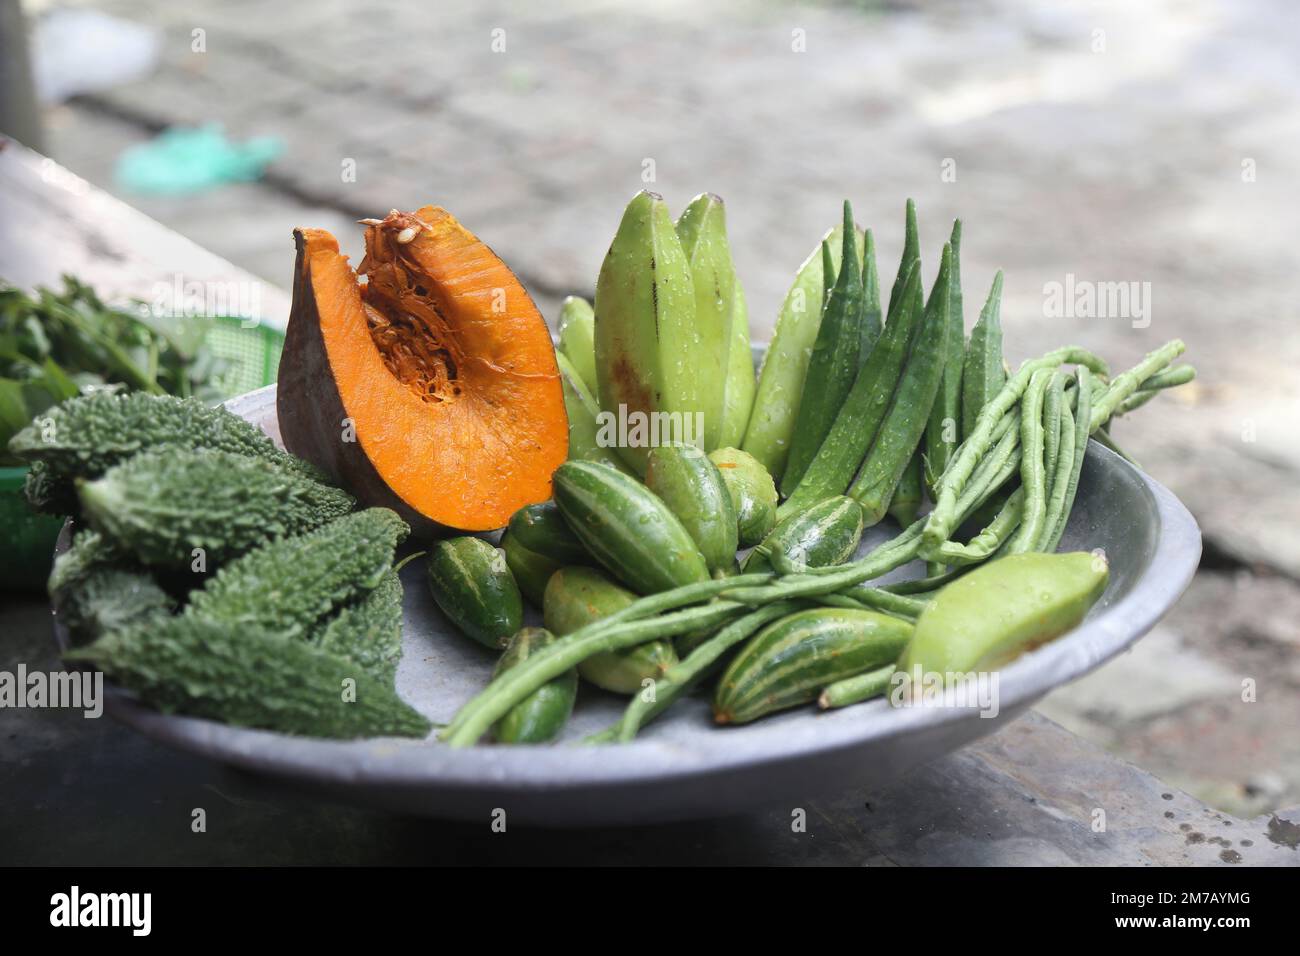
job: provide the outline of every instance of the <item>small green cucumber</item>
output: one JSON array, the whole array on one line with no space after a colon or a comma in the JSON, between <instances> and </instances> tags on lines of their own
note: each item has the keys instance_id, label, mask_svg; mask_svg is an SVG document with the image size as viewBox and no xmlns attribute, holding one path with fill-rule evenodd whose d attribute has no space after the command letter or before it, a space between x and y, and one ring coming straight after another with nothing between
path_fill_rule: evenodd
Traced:
<instances>
[{"instance_id":1,"label":"small green cucumber","mask_svg":"<svg viewBox=\"0 0 1300 956\"><path fill-rule=\"evenodd\" d=\"M569 718L576 698L578 673L572 669L543 685L514 707L492 727L492 735L496 742L510 744L536 744L548 742L558 735ZM556 639L552 633L542 628L529 627L520 629L512 638L493 671L493 679L528 658L532 652L553 643Z\"/></svg>"},{"instance_id":2,"label":"small green cucumber","mask_svg":"<svg viewBox=\"0 0 1300 956\"><path fill-rule=\"evenodd\" d=\"M738 545L738 519L729 491L716 465L698 448L691 444L655 447L648 456L645 483L675 514L691 536L704 558L710 572L716 575L731 569Z\"/></svg>"},{"instance_id":3,"label":"small green cucumber","mask_svg":"<svg viewBox=\"0 0 1300 956\"><path fill-rule=\"evenodd\" d=\"M722 724L745 723L772 712L814 701L824 687L845 679L881 667L897 658L912 636L913 627L909 622L873 611L832 608L819 608L795 613L766 626L744 646L725 671L718 684L713 703L714 720Z\"/></svg>"},{"instance_id":4,"label":"small green cucumber","mask_svg":"<svg viewBox=\"0 0 1300 956\"><path fill-rule=\"evenodd\" d=\"M547 586L543 606L545 627L560 638L589 624L620 611L636 600L636 595L619 586L601 571L584 567L565 567L553 574ZM647 680L655 680L678 660L670 641L660 640L617 651L604 652L587 657L578 666L579 675L592 684L614 693L629 694L639 692Z\"/></svg>"},{"instance_id":5,"label":"small green cucumber","mask_svg":"<svg viewBox=\"0 0 1300 956\"><path fill-rule=\"evenodd\" d=\"M522 594L535 608L542 609L545 589L550 577L563 565L550 557L534 552L520 544L507 530L501 537L500 546L505 556L506 563Z\"/></svg>"},{"instance_id":6,"label":"small green cucumber","mask_svg":"<svg viewBox=\"0 0 1300 956\"><path fill-rule=\"evenodd\" d=\"M586 387L576 369L563 353L557 351L556 358L559 370L569 429L568 460L593 461L611 466L626 472L627 468L612 448L603 446L599 439L600 429L598 424L599 408L593 395Z\"/></svg>"},{"instance_id":7,"label":"small green cucumber","mask_svg":"<svg viewBox=\"0 0 1300 956\"><path fill-rule=\"evenodd\" d=\"M590 303L578 296L569 296L562 303L557 326L560 351L577 372L589 393L595 395L597 387L595 356L595 314Z\"/></svg>"},{"instance_id":8,"label":"small green cucumber","mask_svg":"<svg viewBox=\"0 0 1300 956\"><path fill-rule=\"evenodd\" d=\"M480 538L463 536L438 541L429 548L427 579L432 596L442 611L461 632L488 647L501 649L522 624L522 597L502 552Z\"/></svg>"},{"instance_id":9,"label":"small green cucumber","mask_svg":"<svg viewBox=\"0 0 1300 956\"><path fill-rule=\"evenodd\" d=\"M848 496L838 496L818 503L804 512L788 516L777 524L755 551L766 556L770 566L783 573L797 573L808 568L823 567L843 563L856 552L863 530L862 508Z\"/></svg>"},{"instance_id":10,"label":"small green cucumber","mask_svg":"<svg viewBox=\"0 0 1300 956\"><path fill-rule=\"evenodd\" d=\"M619 579L641 594L652 594L710 578L705 560L685 527L661 499L634 478L606 466L587 462L564 462L553 474L553 495L563 517L590 554Z\"/></svg>"},{"instance_id":11,"label":"small green cucumber","mask_svg":"<svg viewBox=\"0 0 1300 956\"><path fill-rule=\"evenodd\" d=\"M738 546L747 547L760 543L776 524L778 496L773 478L756 458L743 451L733 448L721 448L710 453L709 458L717 467L732 500L738 523Z\"/></svg>"},{"instance_id":12,"label":"small green cucumber","mask_svg":"<svg viewBox=\"0 0 1300 956\"><path fill-rule=\"evenodd\" d=\"M909 680L928 675L961 675L1000 668L1014 658L1073 629L1104 592L1108 579L1108 564L1101 553L1078 552L1061 554L1029 553L1017 554L994 560L964 575L939 590L918 619L914 636L897 665Z\"/></svg>"},{"instance_id":13,"label":"small green cucumber","mask_svg":"<svg viewBox=\"0 0 1300 956\"><path fill-rule=\"evenodd\" d=\"M971 333L964 357L962 379L962 409L961 420L963 441L974 431L979 413L990 399L1000 391L1007 379L1002 352L1002 332L1000 324L1000 309L1003 281L1002 271L998 271L995 275L987 300Z\"/></svg>"},{"instance_id":14,"label":"small green cucumber","mask_svg":"<svg viewBox=\"0 0 1300 956\"><path fill-rule=\"evenodd\" d=\"M552 559L560 564L579 564L592 562L590 555L565 521L554 500L523 506L510 518L508 529L513 539L528 550Z\"/></svg>"},{"instance_id":15,"label":"small green cucumber","mask_svg":"<svg viewBox=\"0 0 1300 956\"><path fill-rule=\"evenodd\" d=\"M844 221L840 269L828 298L810 359L781 488L784 494L789 495L797 485L820 448L852 387L859 370L862 333L863 288L859 257L856 250L851 205L846 199L843 211Z\"/></svg>"},{"instance_id":16,"label":"small green cucumber","mask_svg":"<svg viewBox=\"0 0 1300 956\"><path fill-rule=\"evenodd\" d=\"M779 478L784 472L812 349L819 331L826 280L821 255L822 241L828 242L833 257L839 257L842 241L841 225L837 225L826 233L799 267L778 314L771 339L760 369L750 418L740 448L756 458L771 475Z\"/></svg>"}]
</instances>

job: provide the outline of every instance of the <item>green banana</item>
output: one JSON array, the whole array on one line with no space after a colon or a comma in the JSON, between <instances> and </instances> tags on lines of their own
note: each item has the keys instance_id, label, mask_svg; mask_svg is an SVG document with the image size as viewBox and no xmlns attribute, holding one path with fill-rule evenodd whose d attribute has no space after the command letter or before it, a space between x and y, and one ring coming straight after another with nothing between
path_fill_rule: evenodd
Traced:
<instances>
[{"instance_id":1,"label":"green banana","mask_svg":"<svg viewBox=\"0 0 1300 956\"><path fill-rule=\"evenodd\" d=\"M725 206L717 195L705 193L692 200L678 219L675 228L690 270L695 299L695 326L690 359L695 363L697 376L697 399L704 416L703 449L708 452L719 446L725 415L725 390L729 368L728 353L732 344L731 328L735 315L735 275L726 233Z\"/></svg>"},{"instance_id":2,"label":"green banana","mask_svg":"<svg viewBox=\"0 0 1300 956\"><path fill-rule=\"evenodd\" d=\"M599 272L595 301L595 350L600 408L629 424L625 440L619 441L618 455L639 474L643 474L650 442L644 438L650 426L636 426L654 414L656 421L675 421L679 430L693 429L704 410L695 337L697 333L695 293L690 265L663 197L644 191L631 199ZM674 419L658 418L665 413Z\"/></svg>"}]
</instances>

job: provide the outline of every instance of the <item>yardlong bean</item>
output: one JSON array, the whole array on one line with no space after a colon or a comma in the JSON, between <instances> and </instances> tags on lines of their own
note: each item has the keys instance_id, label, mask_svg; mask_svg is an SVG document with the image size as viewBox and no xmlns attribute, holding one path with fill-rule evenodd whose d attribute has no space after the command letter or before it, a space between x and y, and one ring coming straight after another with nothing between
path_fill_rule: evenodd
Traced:
<instances>
[{"instance_id":1,"label":"yardlong bean","mask_svg":"<svg viewBox=\"0 0 1300 956\"><path fill-rule=\"evenodd\" d=\"M1045 394L1056 371L1047 369L1041 369L1035 372L1024 395L1021 410L1021 478L1024 501L1020 526L1006 549L1012 554L1033 550L1041 531L1046 512L1046 484L1044 454L1044 436L1043 405Z\"/></svg>"},{"instance_id":2,"label":"yardlong bean","mask_svg":"<svg viewBox=\"0 0 1300 956\"><path fill-rule=\"evenodd\" d=\"M1016 514L1013 501L1019 494L1021 513L1043 507L1031 540L1048 551L1056 548L1075 498L1087 440L1137 394L1187 382L1195 372L1167 368L1186 346L1177 339L1151 352L1133 368L1106 383L1106 365L1090 352L1073 346L1025 363L981 412L972 434L959 448L939 481L936 509L860 560L842 566L783 576L763 572L698 583L642 598L619 612L563 638L504 673L463 707L441 735L450 746L471 745L518 701L590 655L703 628L723 628L707 643L720 651L745 630L739 623L771 620L783 613L783 604L807 597L831 604L852 601L904 614L925 604L910 596L940 587L965 571L961 566L933 578L872 589L863 583L927 553L951 565L987 547L1000 554L997 541ZM949 541L952 530L996 493L1020 469L1024 483L985 531L965 547ZM1043 457L1048 425L1055 425L1053 412L1044 423L1042 404L1050 387L1062 411L1051 498L1047 500ZM686 667L665 688L669 701L680 694L693 675ZM1063 364L1077 365L1075 380L1054 391L1053 378ZM1017 536L1031 541L1023 516ZM708 658L691 656L684 663L707 664ZM641 722L660 711L644 706Z\"/></svg>"},{"instance_id":3,"label":"yardlong bean","mask_svg":"<svg viewBox=\"0 0 1300 956\"><path fill-rule=\"evenodd\" d=\"M1023 512L1024 488L1018 488L1008 498L991 522L966 544L949 541L940 546L937 552L945 563L961 567L982 562L998 551L1010 538L1021 522Z\"/></svg>"},{"instance_id":4,"label":"yardlong bean","mask_svg":"<svg viewBox=\"0 0 1300 956\"><path fill-rule=\"evenodd\" d=\"M461 708L440 737L452 747L471 746L499 719L520 701L543 685L596 653L623 649L653 640L723 623L745 609L743 605L726 601L717 601L701 607L671 612L655 618L627 622L622 626L598 628L605 621L598 621L541 649L516 666L504 672Z\"/></svg>"},{"instance_id":5,"label":"yardlong bean","mask_svg":"<svg viewBox=\"0 0 1300 956\"><path fill-rule=\"evenodd\" d=\"M813 598L817 603L829 606L880 611L914 620L925 608L928 602L917 598L898 594L864 584L858 584L832 594L820 595Z\"/></svg>"},{"instance_id":6,"label":"yardlong bean","mask_svg":"<svg viewBox=\"0 0 1300 956\"><path fill-rule=\"evenodd\" d=\"M1060 420L1060 437L1058 454L1049 485L1049 495L1043 525L1033 549L1039 551L1049 550L1049 546L1066 505L1066 496L1074 471L1076 448L1075 436L1076 428L1073 413L1065 407Z\"/></svg>"},{"instance_id":7,"label":"yardlong bean","mask_svg":"<svg viewBox=\"0 0 1300 956\"><path fill-rule=\"evenodd\" d=\"M936 547L949 538L959 521L958 502L962 491L979 461L993 444L992 435L999 421L1021 398L1034 374L1041 369L1054 369L1066 364L1083 365L1100 374L1107 373L1107 365L1091 352L1078 347L1070 346L1050 352L1038 359L1026 361L981 411L974 430L959 449L940 479L937 499L922 534L928 547Z\"/></svg>"},{"instance_id":8,"label":"yardlong bean","mask_svg":"<svg viewBox=\"0 0 1300 956\"><path fill-rule=\"evenodd\" d=\"M1091 420L1091 410L1094 385L1092 377L1086 368L1076 369L1077 414L1074 435L1074 457L1065 493L1064 501L1042 550L1054 552L1059 544L1073 506L1089 439L1088 431L1081 423Z\"/></svg>"},{"instance_id":9,"label":"yardlong bean","mask_svg":"<svg viewBox=\"0 0 1300 956\"><path fill-rule=\"evenodd\" d=\"M655 682L652 695L647 698L644 692L634 695L619 722L608 730L614 739L623 742L633 739L640 728L664 710L675 700L694 686L721 657L728 649L749 638L766 624L799 610L805 606L802 602L778 602L750 612L727 625L716 634L694 649L686 659L672 666Z\"/></svg>"},{"instance_id":10,"label":"yardlong bean","mask_svg":"<svg viewBox=\"0 0 1300 956\"><path fill-rule=\"evenodd\" d=\"M1164 390L1189 383L1195 379L1195 369L1188 364L1169 368L1150 377L1141 383L1140 388L1121 404L1116 411L1116 416L1127 414L1141 407L1154 398Z\"/></svg>"},{"instance_id":11,"label":"yardlong bean","mask_svg":"<svg viewBox=\"0 0 1300 956\"><path fill-rule=\"evenodd\" d=\"M1141 383L1166 367L1185 350L1185 344L1180 340L1174 339L1148 354L1144 359L1131 369L1114 378L1093 406L1089 431L1094 432L1113 416L1120 405L1140 387Z\"/></svg>"},{"instance_id":12,"label":"yardlong bean","mask_svg":"<svg viewBox=\"0 0 1300 956\"><path fill-rule=\"evenodd\" d=\"M1061 439L1062 416L1065 409L1065 385L1067 376L1059 371L1053 373L1045 394L1043 408L1044 442L1044 466L1049 496L1051 491L1051 484L1055 474Z\"/></svg>"}]
</instances>

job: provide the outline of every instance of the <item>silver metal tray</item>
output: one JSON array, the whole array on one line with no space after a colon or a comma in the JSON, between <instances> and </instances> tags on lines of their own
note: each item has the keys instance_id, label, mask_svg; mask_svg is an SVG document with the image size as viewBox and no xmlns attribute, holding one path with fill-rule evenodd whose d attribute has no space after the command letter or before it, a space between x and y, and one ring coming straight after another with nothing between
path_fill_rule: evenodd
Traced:
<instances>
[{"instance_id":1,"label":"silver metal tray","mask_svg":"<svg viewBox=\"0 0 1300 956\"><path fill-rule=\"evenodd\" d=\"M1144 635L1179 597L1198 565L1201 543L1196 521L1170 492L1123 460L1093 442L1083 468L1078 498L1061 549L1105 549L1112 570L1108 591L1079 628L1006 666L1000 674L998 714L985 718L974 708L892 708L883 699L825 714L806 707L735 728L714 727L704 698L683 700L630 744L593 747L575 741L615 721L624 700L584 685L564 741L545 747L482 746L455 751L437 742L384 739L344 742L301 738L156 713L117 689L105 688L109 714L155 740L235 766L298 782L347 800L423 815L485 821L499 808L511 822L580 827L706 817L881 781L996 730L1053 689L1094 669ZM435 722L447 722L462 703L486 684L494 655L455 632L430 600L418 560L404 569L405 601L404 654L396 677L399 694ZM229 407L278 438L273 385L234 399ZM864 552L895 533L891 525L871 529L862 545ZM893 572L884 580L920 576L920 563ZM55 617L56 639L63 648L68 635ZM67 528L58 548L67 548Z\"/></svg>"}]
</instances>

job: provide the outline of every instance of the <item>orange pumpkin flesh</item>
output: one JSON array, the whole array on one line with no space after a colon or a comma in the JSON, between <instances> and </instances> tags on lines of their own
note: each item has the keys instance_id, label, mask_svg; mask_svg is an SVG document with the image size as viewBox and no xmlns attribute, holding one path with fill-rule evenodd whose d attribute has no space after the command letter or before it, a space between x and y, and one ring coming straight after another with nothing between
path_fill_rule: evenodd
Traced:
<instances>
[{"instance_id":1,"label":"orange pumpkin flesh","mask_svg":"<svg viewBox=\"0 0 1300 956\"><path fill-rule=\"evenodd\" d=\"M296 230L297 256L292 307L279 373L277 406L281 433L287 449L319 466L366 504L394 507L424 534L499 529L518 507L550 498L552 472L567 456L568 432L561 385L549 331L528 293L500 259L444 209L425 206L414 213L391 212L383 221L369 220L360 282L332 235L322 230Z\"/></svg>"}]
</instances>

